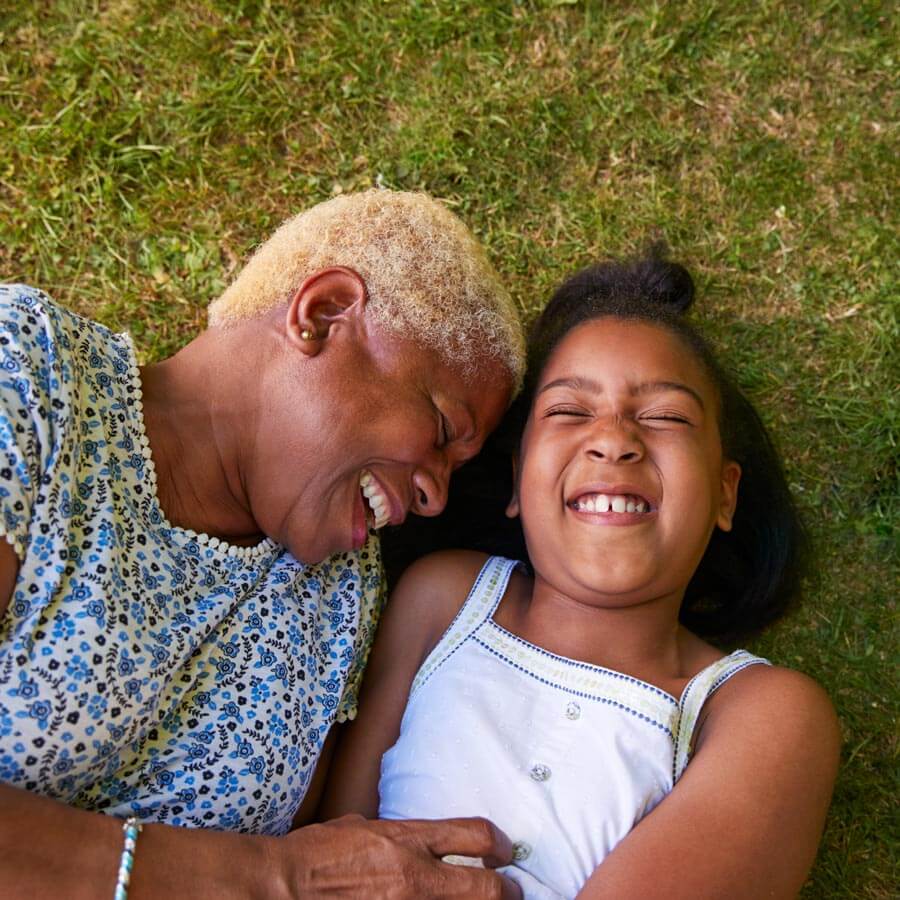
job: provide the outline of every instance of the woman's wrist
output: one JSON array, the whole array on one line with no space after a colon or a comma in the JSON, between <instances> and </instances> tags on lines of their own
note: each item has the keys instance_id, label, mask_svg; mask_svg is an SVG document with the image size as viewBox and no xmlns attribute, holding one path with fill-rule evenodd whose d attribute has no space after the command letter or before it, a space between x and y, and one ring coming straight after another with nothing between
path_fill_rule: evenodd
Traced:
<instances>
[{"instance_id":1,"label":"woman's wrist","mask_svg":"<svg viewBox=\"0 0 900 900\"><path fill-rule=\"evenodd\" d=\"M160 825L145 825L140 835L140 845L136 853L128 896L130 900L144 900L165 896L218 900L251 900L284 896L280 890L282 858L279 852L282 839L201 829L192 829Z\"/></svg>"}]
</instances>

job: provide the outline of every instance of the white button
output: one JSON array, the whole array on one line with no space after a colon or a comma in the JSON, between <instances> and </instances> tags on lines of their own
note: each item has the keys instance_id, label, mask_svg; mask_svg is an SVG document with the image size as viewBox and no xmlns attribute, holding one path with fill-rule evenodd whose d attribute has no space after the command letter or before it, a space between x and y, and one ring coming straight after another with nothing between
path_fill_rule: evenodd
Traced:
<instances>
[{"instance_id":1,"label":"white button","mask_svg":"<svg viewBox=\"0 0 900 900\"><path fill-rule=\"evenodd\" d=\"M525 841L515 841L512 846L512 861L521 861L527 859L531 852L531 847Z\"/></svg>"},{"instance_id":2,"label":"white button","mask_svg":"<svg viewBox=\"0 0 900 900\"><path fill-rule=\"evenodd\" d=\"M530 775L532 779L538 782L546 782L551 776L551 771L549 767L543 764L538 763L538 764L533 765L530 771Z\"/></svg>"},{"instance_id":3,"label":"white button","mask_svg":"<svg viewBox=\"0 0 900 900\"><path fill-rule=\"evenodd\" d=\"M575 702L570 702L567 706L565 712L566 717L571 720L576 720L580 718L581 712L579 704Z\"/></svg>"}]
</instances>

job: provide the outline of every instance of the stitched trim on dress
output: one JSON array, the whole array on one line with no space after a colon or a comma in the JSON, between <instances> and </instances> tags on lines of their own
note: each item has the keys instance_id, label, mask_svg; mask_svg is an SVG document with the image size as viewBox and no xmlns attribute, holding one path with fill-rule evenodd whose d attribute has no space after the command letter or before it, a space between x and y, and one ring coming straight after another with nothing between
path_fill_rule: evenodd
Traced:
<instances>
[{"instance_id":1,"label":"stitched trim on dress","mask_svg":"<svg viewBox=\"0 0 900 900\"><path fill-rule=\"evenodd\" d=\"M759 664L772 665L768 660L754 655L743 649L739 649L715 662L695 675L684 689L679 707L679 718L676 731L675 748L673 756L672 775L673 784L681 777L690 759L690 746L695 726L703 706L719 687L740 671L750 666ZM702 688L698 694L695 689L699 684Z\"/></svg>"},{"instance_id":2,"label":"stitched trim on dress","mask_svg":"<svg viewBox=\"0 0 900 900\"><path fill-rule=\"evenodd\" d=\"M606 678L623 681L656 695L674 707L678 706L678 700L666 691L640 679L594 664L576 660L550 652L532 643L509 631L492 619L490 624L507 639L521 646L527 652L536 656L548 658L561 665L579 669L596 674L598 678Z\"/></svg>"},{"instance_id":3,"label":"stitched trim on dress","mask_svg":"<svg viewBox=\"0 0 900 900\"><path fill-rule=\"evenodd\" d=\"M465 600L450 625L420 667L413 681L409 695L410 700L444 662L449 659L482 624L490 619L505 591L512 572L519 562L501 557L490 557L480 570Z\"/></svg>"},{"instance_id":4,"label":"stitched trim on dress","mask_svg":"<svg viewBox=\"0 0 900 900\"><path fill-rule=\"evenodd\" d=\"M559 682L543 676L519 663L476 635L473 640L487 651L507 664L541 683L559 690L571 695L580 697L618 708L655 727L662 731L674 740L674 734L672 728L652 716L642 712L637 708L612 697L589 690L583 690Z\"/></svg>"},{"instance_id":5,"label":"stitched trim on dress","mask_svg":"<svg viewBox=\"0 0 900 900\"><path fill-rule=\"evenodd\" d=\"M132 426L138 434L140 453L144 460L146 487L160 516L162 527L184 535L190 540L223 554L240 558L249 562L254 562L278 549L279 544L267 537L255 545L246 547L232 544L219 538L202 533L198 533L191 529L175 527L169 522L160 505L157 490L157 476L148 437L146 433L143 409L142 386L135 347L131 335L125 332L114 336L122 339L126 344L129 355L129 364L128 377L132 395L128 404L129 410L133 412Z\"/></svg>"}]
</instances>

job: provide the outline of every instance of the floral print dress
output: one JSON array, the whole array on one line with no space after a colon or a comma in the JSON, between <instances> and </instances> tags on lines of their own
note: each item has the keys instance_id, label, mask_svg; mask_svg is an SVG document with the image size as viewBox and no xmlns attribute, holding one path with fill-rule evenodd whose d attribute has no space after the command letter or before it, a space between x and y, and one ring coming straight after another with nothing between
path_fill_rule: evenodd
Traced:
<instances>
[{"instance_id":1,"label":"floral print dress","mask_svg":"<svg viewBox=\"0 0 900 900\"><path fill-rule=\"evenodd\" d=\"M171 824L271 834L286 833L305 793L330 725L355 714L357 688L379 610L381 573L375 535L360 552L339 554L318 565L303 565L271 540L246 549L169 525L158 503L153 464L143 425L139 371L130 339L68 312L39 291L20 285L0 286L0 533L13 547L21 565L9 607L0 620L0 781L87 809Z\"/></svg>"}]
</instances>

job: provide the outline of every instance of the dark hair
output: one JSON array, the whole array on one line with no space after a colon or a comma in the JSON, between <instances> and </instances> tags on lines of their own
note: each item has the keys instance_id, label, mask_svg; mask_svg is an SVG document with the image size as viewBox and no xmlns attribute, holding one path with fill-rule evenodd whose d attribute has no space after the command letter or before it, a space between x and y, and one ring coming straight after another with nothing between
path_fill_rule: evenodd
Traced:
<instances>
[{"instance_id":1,"label":"dark hair","mask_svg":"<svg viewBox=\"0 0 900 900\"><path fill-rule=\"evenodd\" d=\"M730 532L715 530L704 555L685 592L679 619L692 631L704 637L731 641L754 634L783 615L798 592L807 544L805 531L791 496L777 452L757 412L719 361L702 332L684 317L694 298L694 282L684 267L666 260L664 247L655 244L642 258L604 262L582 269L560 286L535 322L529 336L527 370L523 390L480 455L456 475L445 515L427 525L416 519L416 541L404 543L407 563L414 553L450 546L466 547L526 559L520 523L505 519L502 512L512 492L510 456L517 449L542 372L557 345L575 326L603 317L644 321L673 332L703 366L720 397L719 426L725 456L741 465L739 497ZM390 571L404 555L396 540L386 540L386 563Z\"/></svg>"}]
</instances>

